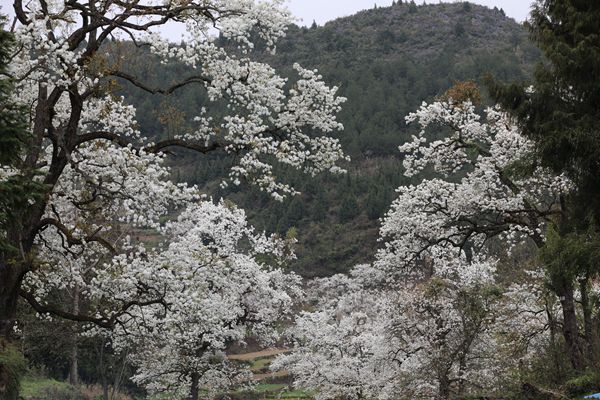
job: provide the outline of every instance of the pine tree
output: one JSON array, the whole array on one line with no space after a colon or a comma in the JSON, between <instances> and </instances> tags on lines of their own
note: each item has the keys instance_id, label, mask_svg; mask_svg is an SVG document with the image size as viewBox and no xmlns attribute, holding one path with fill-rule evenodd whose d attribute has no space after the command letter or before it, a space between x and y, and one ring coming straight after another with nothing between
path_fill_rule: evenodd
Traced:
<instances>
[{"instance_id":1,"label":"pine tree","mask_svg":"<svg viewBox=\"0 0 600 400\"><path fill-rule=\"evenodd\" d=\"M341 222L348 222L358 215L360 211L356 198L353 193L348 193L342 201L339 215Z\"/></svg>"},{"instance_id":2,"label":"pine tree","mask_svg":"<svg viewBox=\"0 0 600 400\"><path fill-rule=\"evenodd\" d=\"M600 177L597 173L600 167L600 72L600 2L592 0L538 0L533 9L528 27L534 40L543 52L549 62L539 66L536 72L533 92L521 85L506 87L491 85L496 96L520 121L526 135L535 140L543 163L558 172L566 172L576 183L579 191L589 201L587 206L592 206L597 222L600 215L600 202L596 201L600 192Z\"/></svg>"},{"instance_id":3,"label":"pine tree","mask_svg":"<svg viewBox=\"0 0 600 400\"><path fill-rule=\"evenodd\" d=\"M7 243L4 231L8 224L14 223L14 218L27 204L28 200L41 195L42 185L32 180L33 171L22 170L20 163L22 162L21 158L24 148L28 145L29 137L26 127L26 118L23 108L14 103L11 98L13 87L11 79L0 79L0 257L7 257L16 250ZM0 76L8 76L7 65L11 52L13 42L11 34L3 29L5 18L0 15Z\"/></svg>"},{"instance_id":4,"label":"pine tree","mask_svg":"<svg viewBox=\"0 0 600 400\"><path fill-rule=\"evenodd\" d=\"M409 4L409 13L416 13L417 11L417 6L414 0L410 0L412 1Z\"/></svg>"},{"instance_id":5,"label":"pine tree","mask_svg":"<svg viewBox=\"0 0 600 400\"><path fill-rule=\"evenodd\" d=\"M593 0L539 0L535 3L528 26L532 37L549 61L538 66L534 78L534 84L531 88L521 85L503 86L490 81L491 91L500 103L511 112L518 121L525 135L535 142L539 161L559 173L566 173L576 186L572 196L564 200L560 216L555 219L556 243L564 243L573 237L578 238L578 246L593 246L600 224L600 174L600 108L600 34L600 2ZM580 268L585 266L575 258L580 256L574 251L569 258L559 246L552 247L548 244L544 255L545 259L560 260L562 264L549 270L550 285L560 299L563 312L563 332L572 367L576 370L582 370L593 361L593 354L582 344L581 336L591 347L593 339L586 333L590 330L597 332L586 319L584 329L586 335L581 335L574 302L575 278L570 271L570 265L576 263ZM577 273L585 278L585 285L578 279L584 294L590 280L598 274L591 266ZM582 237L590 243L580 243Z\"/></svg>"},{"instance_id":6,"label":"pine tree","mask_svg":"<svg viewBox=\"0 0 600 400\"><path fill-rule=\"evenodd\" d=\"M27 205L27 200L39 194L41 186L31 181L31 177L11 173L19 166L21 150L27 144L26 121L23 110L11 100L12 84L10 79L2 78L0 82L0 258L8 259L14 257L16 249L7 244L5 232L6 224L13 224L15 215ZM20 379L26 370L25 359L19 350L5 337L6 327L0 326L0 398L9 400L18 398L19 384ZM7 65L12 49L12 38L10 33L4 30L5 17L0 16L0 75L7 76ZM4 279L4 269L0 266L0 281ZM0 292L0 301L7 298Z\"/></svg>"}]
</instances>

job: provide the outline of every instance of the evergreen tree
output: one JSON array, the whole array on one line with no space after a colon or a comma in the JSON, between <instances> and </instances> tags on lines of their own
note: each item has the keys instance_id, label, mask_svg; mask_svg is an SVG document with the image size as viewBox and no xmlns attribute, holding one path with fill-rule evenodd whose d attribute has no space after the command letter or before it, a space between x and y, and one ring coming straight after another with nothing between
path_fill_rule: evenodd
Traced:
<instances>
[{"instance_id":1,"label":"evergreen tree","mask_svg":"<svg viewBox=\"0 0 600 400\"><path fill-rule=\"evenodd\" d=\"M541 64L536 71L534 89L530 92L524 85L513 85L509 87L492 86L496 96L505 106L513 111L523 127L525 134L537 142L541 162L559 172L566 172L576 182L579 192L585 199L586 208L591 206L598 223L600 216L600 204L597 200L600 193L600 176L597 172L600 168L600 76L600 2L592 0L538 0L533 9L528 26L534 40L544 53L549 63Z\"/></svg>"},{"instance_id":2,"label":"evergreen tree","mask_svg":"<svg viewBox=\"0 0 600 400\"><path fill-rule=\"evenodd\" d=\"M41 186L33 182L30 176L25 176L16 173L14 169L21 161L22 150L27 144L26 121L24 111L11 101L12 83L10 79L2 78L0 82L0 256L9 259L15 256L17 249L9 245L5 234L7 225L15 223L15 218L22 209L27 206L27 201L40 193ZM26 367L25 361L20 351L4 337L0 337L0 399L16 399L18 395L20 377L25 373ZM0 15L0 76L7 77L7 64L12 50L12 39L11 34L3 29L5 18ZM6 278L4 269L0 267L0 281ZM6 296L0 296L3 300ZM0 326L0 332L4 327Z\"/></svg>"},{"instance_id":3,"label":"evergreen tree","mask_svg":"<svg viewBox=\"0 0 600 400\"><path fill-rule=\"evenodd\" d=\"M544 53L548 61L537 68L533 87L529 88L524 85L503 86L491 81L492 94L515 115L525 134L536 142L539 162L559 173L566 173L576 186L573 195L563 201L560 214L555 220L556 238L549 242L542 253L544 260L555 260L548 265L550 285L560 299L563 312L563 332L572 367L576 370L582 370L588 365L594 367L593 351L589 350L596 340L589 332L597 332L597 324L584 316L584 335L580 330L574 297L576 277L580 288L582 299L587 298L588 285L598 275L592 266L579 260L580 252L565 252L563 244L574 240L579 248L595 247L600 219L600 174L600 108L600 32L600 2L593 0L538 0L534 6L528 26L533 39Z\"/></svg>"},{"instance_id":4,"label":"evergreen tree","mask_svg":"<svg viewBox=\"0 0 600 400\"><path fill-rule=\"evenodd\" d=\"M359 214L360 212L356 198L352 193L348 193L342 201L339 217L342 222L347 222L351 220Z\"/></svg>"},{"instance_id":5,"label":"evergreen tree","mask_svg":"<svg viewBox=\"0 0 600 400\"><path fill-rule=\"evenodd\" d=\"M42 191L42 185L32 181L33 172L23 168L21 156L30 139L26 128L27 122L24 110L12 101L11 94L13 89L12 80L3 77L0 81L0 256L7 256L17 250L7 243L5 233L7 225L15 222L15 218L27 205L27 201L40 195ZM3 29L5 18L0 15L0 76L8 76L7 67L13 43L11 34ZM16 168L19 168L19 173L16 173Z\"/></svg>"},{"instance_id":6,"label":"evergreen tree","mask_svg":"<svg viewBox=\"0 0 600 400\"><path fill-rule=\"evenodd\" d=\"M409 13L413 13L417 12L417 6L414 0L410 0L412 1L409 4Z\"/></svg>"},{"instance_id":7,"label":"evergreen tree","mask_svg":"<svg viewBox=\"0 0 600 400\"><path fill-rule=\"evenodd\" d=\"M287 220L289 225L293 226L297 225L300 220L305 216L305 207L303 202L300 198L296 197L291 200L287 209Z\"/></svg>"}]
</instances>

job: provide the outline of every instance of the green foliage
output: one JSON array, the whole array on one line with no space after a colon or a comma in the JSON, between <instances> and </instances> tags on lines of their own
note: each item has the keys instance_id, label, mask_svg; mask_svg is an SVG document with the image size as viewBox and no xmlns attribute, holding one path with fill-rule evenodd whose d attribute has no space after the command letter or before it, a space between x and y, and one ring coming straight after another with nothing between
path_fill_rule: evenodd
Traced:
<instances>
[{"instance_id":1,"label":"green foliage","mask_svg":"<svg viewBox=\"0 0 600 400\"><path fill-rule=\"evenodd\" d=\"M410 0L412 1L409 4L409 13L416 13L417 11L417 6L414 0Z\"/></svg>"},{"instance_id":2,"label":"green foliage","mask_svg":"<svg viewBox=\"0 0 600 400\"><path fill-rule=\"evenodd\" d=\"M74 387L64 382L46 378L25 377L22 382L22 389L20 395L24 400L52 400L56 399L67 400L83 400L83 398Z\"/></svg>"},{"instance_id":3,"label":"green foliage","mask_svg":"<svg viewBox=\"0 0 600 400\"><path fill-rule=\"evenodd\" d=\"M5 165L11 165L17 161L21 150L27 138L25 129L26 123L22 110L10 100L10 94L12 90L12 84L11 80L4 77L7 72L7 65L11 52L13 41L11 34L3 29L4 28L5 18L0 15L0 48L0 73L3 77L0 81L0 133L0 164Z\"/></svg>"},{"instance_id":4,"label":"green foliage","mask_svg":"<svg viewBox=\"0 0 600 400\"><path fill-rule=\"evenodd\" d=\"M547 231L546 238L546 244L539 252L540 261L546 266L549 276L551 282L567 281L571 283L578 275L593 274L597 273L599 267L597 261L600 256L600 236L596 233L596 229L591 227L589 231L580 234L571 232L561 235L557 231L555 227L551 226Z\"/></svg>"},{"instance_id":5,"label":"green foliage","mask_svg":"<svg viewBox=\"0 0 600 400\"><path fill-rule=\"evenodd\" d=\"M464 24L460 21L456 23L454 30L455 35L459 37L461 37L465 35L466 34L466 30Z\"/></svg>"},{"instance_id":6,"label":"green foliage","mask_svg":"<svg viewBox=\"0 0 600 400\"><path fill-rule=\"evenodd\" d=\"M592 213L597 225L600 220L600 203L596 200L600 194L600 176L597 172L600 158L600 108L600 23L600 2L593 0L537 0L528 27L535 42L544 53L547 62L539 65L535 73L534 92L527 91L528 84L506 86L490 83L494 96L500 100L505 107L511 110L522 126L525 134L536 142L541 163L560 173L565 172L575 181L578 191L577 197L572 199L571 206L577 208L579 223Z\"/></svg>"},{"instance_id":7,"label":"green foliage","mask_svg":"<svg viewBox=\"0 0 600 400\"><path fill-rule=\"evenodd\" d=\"M21 167L21 159L22 151L28 144L30 138L26 128L26 115L23 108L15 104L11 98L13 87L11 80L4 78L0 80L0 167L15 168ZM26 170L19 174L13 175L6 179L0 179L0 256L12 254L16 249L10 245L5 235L7 227L15 223L17 215L27 207L28 201L38 198L43 194L43 186L33 180L34 172ZM7 65L11 52L13 41L10 33L0 29L0 75L5 75L7 71ZM0 27L3 28L4 18L0 16Z\"/></svg>"},{"instance_id":8,"label":"green foliage","mask_svg":"<svg viewBox=\"0 0 600 400\"><path fill-rule=\"evenodd\" d=\"M572 397L588 395L588 394L593 393L600 391L600 372L596 371L590 371L588 373L569 380L565 384L565 389L568 395Z\"/></svg>"},{"instance_id":9,"label":"green foliage","mask_svg":"<svg viewBox=\"0 0 600 400\"><path fill-rule=\"evenodd\" d=\"M17 175L0 182L0 255L12 255L16 250L3 235L6 228L18 220L17 216L25 210L28 205L28 201L37 199L43 194L44 186L41 184L32 180L33 174Z\"/></svg>"},{"instance_id":10,"label":"green foliage","mask_svg":"<svg viewBox=\"0 0 600 400\"><path fill-rule=\"evenodd\" d=\"M600 246L600 201L600 176L597 171L600 164L600 77L600 2L593 0L537 0L527 25L532 37L547 59L537 67L532 88L527 84L501 85L490 80L492 93L506 109L511 111L527 137L534 141L536 152L536 163L551 168L554 172L567 174L574 184L574 188L569 195L562 198L560 213L555 219L540 257L546 268L551 289L560 297L564 316L564 335L573 368L582 371L585 363L597 365L594 348L597 340L597 323L590 317L592 305L583 295L581 302L584 314L585 341L588 348L584 351L580 343L578 317L575 313L573 294L576 279L582 286L598 276L597 262Z\"/></svg>"},{"instance_id":11,"label":"green foliage","mask_svg":"<svg viewBox=\"0 0 600 400\"><path fill-rule=\"evenodd\" d=\"M19 392L20 386L20 381L27 369L26 361L23 355L15 346L0 339L0 381L7 386L5 387L0 387L0 398L12 399L16 397Z\"/></svg>"},{"instance_id":12,"label":"green foliage","mask_svg":"<svg viewBox=\"0 0 600 400\"><path fill-rule=\"evenodd\" d=\"M360 213L360 208L359 210L358 204L354 196L349 195L343 199L340 210L339 217L342 222L347 222L354 218Z\"/></svg>"}]
</instances>

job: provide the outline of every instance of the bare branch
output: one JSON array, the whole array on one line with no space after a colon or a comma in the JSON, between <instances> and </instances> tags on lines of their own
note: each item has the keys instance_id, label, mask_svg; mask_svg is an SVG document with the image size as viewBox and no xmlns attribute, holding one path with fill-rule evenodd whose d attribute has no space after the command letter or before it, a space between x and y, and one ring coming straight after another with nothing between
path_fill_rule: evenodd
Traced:
<instances>
[{"instance_id":1,"label":"bare branch","mask_svg":"<svg viewBox=\"0 0 600 400\"><path fill-rule=\"evenodd\" d=\"M92 323L100 327L107 329L112 329L114 326L114 321L110 318L103 317L99 318L86 315L75 314L41 304L37 300L33 294L20 288L19 293L20 297L24 298L32 307L37 312L41 314L49 314L73 321L80 322Z\"/></svg>"},{"instance_id":2,"label":"bare branch","mask_svg":"<svg viewBox=\"0 0 600 400\"><path fill-rule=\"evenodd\" d=\"M34 233L37 233L43 230L49 226L54 226L64 237L67 241L67 244L70 246L82 245L86 242L95 242L100 244L114 254L117 252L112 245L105 239L101 237L97 236L100 230L98 230L91 235L82 238L78 238L74 236L72 231L67 228L64 224L57 220L52 218L43 218L40 222L35 228Z\"/></svg>"},{"instance_id":3,"label":"bare branch","mask_svg":"<svg viewBox=\"0 0 600 400\"><path fill-rule=\"evenodd\" d=\"M119 323L119 318L127 313L132 307L144 307L152 305L161 305L165 307L169 306L165 302L163 297L145 301L129 301L123 303L118 312L109 317L95 317L87 315L70 313L55 307L41 304L36 298L34 294L20 288L19 295L29 303L35 311L41 314L49 314L76 322L91 323L99 327L111 330Z\"/></svg>"},{"instance_id":4,"label":"bare branch","mask_svg":"<svg viewBox=\"0 0 600 400\"><path fill-rule=\"evenodd\" d=\"M131 83L135 86L143 90L152 94L159 94L168 95L172 93L178 89L192 83L210 83L211 79L201 76L195 76L189 77L184 80L173 85L168 88L164 89L156 88L152 88L140 81L134 76L124 72L120 71L113 71L109 75L124 79Z\"/></svg>"},{"instance_id":5,"label":"bare branch","mask_svg":"<svg viewBox=\"0 0 600 400\"><path fill-rule=\"evenodd\" d=\"M162 141L147 148L145 150L151 153L158 153L169 147L179 147L184 148L206 154L213 151L223 147L223 145L219 143L215 142L208 145L204 145L200 144L187 142L183 140L179 139L170 139L168 140Z\"/></svg>"}]
</instances>

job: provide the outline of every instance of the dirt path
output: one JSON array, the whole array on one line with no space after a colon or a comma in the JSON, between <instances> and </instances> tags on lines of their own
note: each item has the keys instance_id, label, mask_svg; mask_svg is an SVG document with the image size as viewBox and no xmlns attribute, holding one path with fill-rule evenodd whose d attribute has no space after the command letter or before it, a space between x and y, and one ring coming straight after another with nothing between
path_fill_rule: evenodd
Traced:
<instances>
[{"instance_id":1,"label":"dirt path","mask_svg":"<svg viewBox=\"0 0 600 400\"><path fill-rule=\"evenodd\" d=\"M281 354L286 353L291 351L290 349L280 348L272 348L256 352L240 354L228 355L228 358L232 360L247 361L254 360L260 358L267 358L275 356ZM267 373L253 374L253 380L258 381L274 377L284 377L289 375L289 372L285 370L275 372Z\"/></svg>"},{"instance_id":2,"label":"dirt path","mask_svg":"<svg viewBox=\"0 0 600 400\"><path fill-rule=\"evenodd\" d=\"M291 351L288 349L281 349L273 348L271 349L266 349L258 352L248 353L242 354L228 355L228 358L232 360L249 361L254 359L261 358L271 357L276 355L285 353Z\"/></svg>"}]
</instances>

